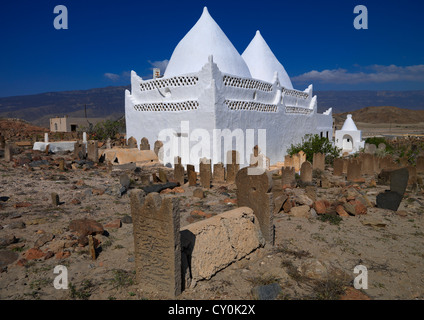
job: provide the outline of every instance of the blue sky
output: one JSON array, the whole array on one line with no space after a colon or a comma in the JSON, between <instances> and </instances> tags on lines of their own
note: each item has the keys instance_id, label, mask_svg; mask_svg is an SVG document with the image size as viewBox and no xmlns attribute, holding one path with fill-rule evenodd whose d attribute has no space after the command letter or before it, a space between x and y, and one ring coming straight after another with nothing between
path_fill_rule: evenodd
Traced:
<instances>
[{"instance_id":1,"label":"blue sky","mask_svg":"<svg viewBox=\"0 0 424 320\"><path fill-rule=\"evenodd\" d=\"M216 0L140 1L126 0L116 1L78 0L30 1L2 1L0 8L1 49L0 54L0 97L56 91L86 89L129 84L129 72L134 69L141 76L150 76L152 66L164 67L175 47L200 17L204 6L208 7L209 12L241 54L259 29L276 56L284 66L292 80L295 88L303 90L312 82L316 90L424 90L424 38L423 1L369 1L361 0L325 1L300 1L270 0L252 1ZM352 24L356 15L353 11L356 5L365 5L368 10L368 30L356 30ZM57 15L52 12L56 5L65 5L68 10L68 30L56 30L52 23Z\"/></svg>"}]
</instances>

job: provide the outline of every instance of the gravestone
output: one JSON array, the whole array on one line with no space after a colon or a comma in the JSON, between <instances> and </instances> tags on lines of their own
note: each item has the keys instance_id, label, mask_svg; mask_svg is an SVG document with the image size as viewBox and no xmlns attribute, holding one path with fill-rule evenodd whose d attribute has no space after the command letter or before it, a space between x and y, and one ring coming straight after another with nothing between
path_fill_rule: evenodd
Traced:
<instances>
[{"instance_id":1,"label":"gravestone","mask_svg":"<svg viewBox=\"0 0 424 320\"><path fill-rule=\"evenodd\" d=\"M402 200L403 196L398 193L394 191L386 190L387 191L378 194L376 198L376 205L378 208L387 209L395 211L397 211Z\"/></svg>"},{"instance_id":2,"label":"gravestone","mask_svg":"<svg viewBox=\"0 0 424 320\"><path fill-rule=\"evenodd\" d=\"M155 140L154 147L154 151L157 156L159 154L159 150L163 147L163 142L158 140L156 142Z\"/></svg>"},{"instance_id":3,"label":"gravestone","mask_svg":"<svg viewBox=\"0 0 424 320\"><path fill-rule=\"evenodd\" d=\"M347 170L348 166L350 160L348 159L343 159L343 174L347 174Z\"/></svg>"},{"instance_id":4,"label":"gravestone","mask_svg":"<svg viewBox=\"0 0 424 320\"><path fill-rule=\"evenodd\" d=\"M298 154L300 161L300 167L301 167L303 163L307 161L306 158L306 153L301 150L301 151L298 152Z\"/></svg>"},{"instance_id":5,"label":"gravestone","mask_svg":"<svg viewBox=\"0 0 424 320\"><path fill-rule=\"evenodd\" d=\"M364 152L367 154L375 154L375 153L377 149L376 145L374 144L365 144L365 148Z\"/></svg>"},{"instance_id":6,"label":"gravestone","mask_svg":"<svg viewBox=\"0 0 424 320\"><path fill-rule=\"evenodd\" d=\"M53 206L59 206L60 202L59 201L59 195L56 193L51 193L52 202Z\"/></svg>"},{"instance_id":7,"label":"gravestone","mask_svg":"<svg viewBox=\"0 0 424 320\"><path fill-rule=\"evenodd\" d=\"M407 167L409 165L408 158L407 156L404 156L400 158L399 161L399 162L402 167Z\"/></svg>"},{"instance_id":8,"label":"gravestone","mask_svg":"<svg viewBox=\"0 0 424 320\"><path fill-rule=\"evenodd\" d=\"M293 166L295 170L295 172L299 172L300 170L300 156L297 154L296 154L292 156L293 162Z\"/></svg>"},{"instance_id":9,"label":"gravestone","mask_svg":"<svg viewBox=\"0 0 424 320\"><path fill-rule=\"evenodd\" d=\"M225 182L225 169L224 165L220 162L221 163L214 164L213 175L213 182L216 183L221 183Z\"/></svg>"},{"instance_id":10,"label":"gravestone","mask_svg":"<svg viewBox=\"0 0 424 320\"><path fill-rule=\"evenodd\" d=\"M347 181L349 181L353 182L358 180L361 179L361 163L355 159L351 159L348 164L347 169Z\"/></svg>"},{"instance_id":11,"label":"gravestone","mask_svg":"<svg viewBox=\"0 0 424 320\"><path fill-rule=\"evenodd\" d=\"M313 170L318 170L316 169L323 171L325 170L325 155L321 153L314 153L313 156L313 160L312 167L313 165Z\"/></svg>"},{"instance_id":12,"label":"gravestone","mask_svg":"<svg viewBox=\"0 0 424 320\"><path fill-rule=\"evenodd\" d=\"M412 166L409 166L407 167L409 175L408 181L408 185L412 185L417 183L417 172L416 167Z\"/></svg>"},{"instance_id":13,"label":"gravestone","mask_svg":"<svg viewBox=\"0 0 424 320\"><path fill-rule=\"evenodd\" d=\"M286 155L284 159L284 167L292 167L294 166L294 162L292 157L290 155Z\"/></svg>"},{"instance_id":14,"label":"gravestone","mask_svg":"<svg viewBox=\"0 0 424 320\"><path fill-rule=\"evenodd\" d=\"M196 186L197 182L197 173L195 171L195 167L193 165L189 165L188 163L187 168L187 173L189 184L189 186Z\"/></svg>"},{"instance_id":15,"label":"gravestone","mask_svg":"<svg viewBox=\"0 0 424 320\"><path fill-rule=\"evenodd\" d=\"M386 144L384 143L380 143L378 146L378 150L383 151L385 151L386 147Z\"/></svg>"},{"instance_id":16,"label":"gravestone","mask_svg":"<svg viewBox=\"0 0 424 320\"><path fill-rule=\"evenodd\" d=\"M288 187L293 187L296 185L295 174L295 168L293 167L282 167L282 176L281 183L283 188Z\"/></svg>"},{"instance_id":17,"label":"gravestone","mask_svg":"<svg viewBox=\"0 0 424 320\"><path fill-rule=\"evenodd\" d=\"M424 156L418 156L416 160L416 171L418 174L423 173L424 173Z\"/></svg>"},{"instance_id":18,"label":"gravestone","mask_svg":"<svg viewBox=\"0 0 424 320\"><path fill-rule=\"evenodd\" d=\"M184 166L179 163L178 163L174 165L174 179L181 185L185 184L184 183Z\"/></svg>"},{"instance_id":19,"label":"gravestone","mask_svg":"<svg viewBox=\"0 0 424 320\"><path fill-rule=\"evenodd\" d=\"M407 187L409 178L409 172L407 168L400 168L402 169L393 170L390 174L390 190L398 193L403 196Z\"/></svg>"},{"instance_id":20,"label":"gravestone","mask_svg":"<svg viewBox=\"0 0 424 320\"><path fill-rule=\"evenodd\" d=\"M99 161L98 142L98 141L93 140L95 141L88 141L87 146L87 159L93 161L94 163L98 163Z\"/></svg>"},{"instance_id":21,"label":"gravestone","mask_svg":"<svg viewBox=\"0 0 424 320\"><path fill-rule=\"evenodd\" d=\"M312 164L309 162L307 161L303 163L300 170L300 177L301 181L305 183L309 183L312 182Z\"/></svg>"},{"instance_id":22,"label":"gravestone","mask_svg":"<svg viewBox=\"0 0 424 320\"><path fill-rule=\"evenodd\" d=\"M361 170L361 175L373 175L374 173L374 159L373 155L368 153L364 153L363 155L362 153Z\"/></svg>"},{"instance_id":23,"label":"gravestone","mask_svg":"<svg viewBox=\"0 0 424 320\"><path fill-rule=\"evenodd\" d=\"M111 149L112 145L111 144L111 140L109 137L106 142L106 149Z\"/></svg>"},{"instance_id":24,"label":"gravestone","mask_svg":"<svg viewBox=\"0 0 424 320\"><path fill-rule=\"evenodd\" d=\"M149 142L147 138L143 137L141 140L140 146L140 150L150 150L150 146Z\"/></svg>"},{"instance_id":25,"label":"gravestone","mask_svg":"<svg viewBox=\"0 0 424 320\"><path fill-rule=\"evenodd\" d=\"M227 171L226 169L227 175L227 183L231 183L235 182L237 172L239 171L239 165L240 161L239 154L236 150L232 150L227 152Z\"/></svg>"},{"instance_id":26,"label":"gravestone","mask_svg":"<svg viewBox=\"0 0 424 320\"><path fill-rule=\"evenodd\" d=\"M271 192L273 182L271 173L266 171L260 175L248 175L248 168L244 168L239 170L236 176L237 194L237 203L239 207L248 207L252 209L259 223L262 234L265 240L274 246L274 235L273 214L274 208L273 195Z\"/></svg>"},{"instance_id":27,"label":"gravestone","mask_svg":"<svg viewBox=\"0 0 424 320\"><path fill-rule=\"evenodd\" d=\"M340 158L335 158L333 164L333 175L336 176L342 176L343 174L343 172L344 160Z\"/></svg>"},{"instance_id":28,"label":"gravestone","mask_svg":"<svg viewBox=\"0 0 424 320\"><path fill-rule=\"evenodd\" d=\"M128 148L137 148L137 141L132 135L128 140L127 144Z\"/></svg>"},{"instance_id":29,"label":"gravestone","mask_svg":"<svg viewBox=\"0 0 424 320\"><path fill-rule=\"evenodd\" d=\"M76 159L82 160L86 158L86 149L85 144L84 144L80 141L77 142L76 141L74 145L73 158Z\"/></svg>"},{"instance_id":30,"label":"gravestone","mask_svg":"<svg viewBox=\"0 0 424 320\"><path fill-rule=\"evenodd\" d=\"M145 291L155 293L162 295L169 299L173 299L181 293L182 284L181 267L180 216L178 210L178 200L174 197L167 197L162 199L158 193L149 193L146 197L142 190L134 190L130 195L132 220L133 224L136 274L137 284Z\"/></svg>"},{"instance_id":31,"label":"gravestone","mask_svg":"<svg viewBox=\"0 0 424 320\"><path fill-rule=\"evenodd\" d=\"M12 161L13 156L12 151L12 150L11 146L9 142L7 142L5 143L4 154L4 158L6 162L8 162Z\"/></svg>"},{"instance_id":32,"label":"gravestone","mask_svg":"<svg viewBox=\"0 0 424 320\"><path fill-rule=\"evenodd\" d=\"M211 164L210 159L203 158L200 160L199 167L200 179L200 183L203 188L210 189L211 185L211 175L212 177L211 168Z\"/></svg>"},{"instance_id":33,"label":"gravestone","mask_svg":"<svg viewBox=\"0 0 424 320\"><path fill-rule=\"evenodd\" d=\"M65 171L65 161L64 159L60 159L58 160L59 164L59 170L61 171Z\"/></svg>"},{"instance_id":34,"label":"gravestone","mask_svg":"<svg viewBox=\"0 0 424 320\"><path fill-rule=\"evenodd\" d=\"M159 178L160 182L165 183L169 182L168 181L167 175L165 170L161 168L159 168L158 173Z\"/></svg>"}]
</instances>

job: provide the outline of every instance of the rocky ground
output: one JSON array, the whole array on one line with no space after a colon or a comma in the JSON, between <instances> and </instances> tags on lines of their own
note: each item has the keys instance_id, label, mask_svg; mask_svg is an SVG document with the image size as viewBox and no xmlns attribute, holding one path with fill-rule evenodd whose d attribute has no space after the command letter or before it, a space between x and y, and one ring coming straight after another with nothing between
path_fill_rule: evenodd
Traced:
<instances>
[{"instance_id":1,"label":"rocky ground","mask_svg":"<svg viewBox=\"0 0 424 320\"><path fill-rule=\"evenodd\" d=\"M157 299L158 297L144 293L135 283L134 249L129 196L125 186L130 189L144 187L160 164L150 163L137 169L105 165L73 160L70 154L46 155L40 152L25 151L8 164L0 156L0 299ZM347 184L344 177L333 177L330 169L313 178L317 184L325 177L325 186L314 189L295 188L284 189L289 198L275 217L275 247L266 246L257 250L218 273L208 281L200 281L183 292L177 299L255 299L259 297L253 288L274 284L281 290L276 299L424 299L423 267L424 263L423 241L424 237L424 196L420 190L408 191L397 212L375 208L375 196L389 187L375 183L375 177L367 177L363 183ZM180 198L181 227L237 207L236 184L217 184L207 191L185 185L161 192ZM98 257L93 260L86 239L79 236L71 222L84 217L99 223L104 232L93 237ZM67 290L54 289L54 268L58 265L67 266L70 285ZM353 290L354 269L359 264L368 269L368 289ZM352 201L359 202L350 213L342 212L339 206ZM66 171L59 171L59 158L65 159ZM59 194L59 206L52 203L52 193ZM129 177L129 183L122 180L123 173ZM320 214L322 205L329 214Z\"/></svg>"}]
</instances>

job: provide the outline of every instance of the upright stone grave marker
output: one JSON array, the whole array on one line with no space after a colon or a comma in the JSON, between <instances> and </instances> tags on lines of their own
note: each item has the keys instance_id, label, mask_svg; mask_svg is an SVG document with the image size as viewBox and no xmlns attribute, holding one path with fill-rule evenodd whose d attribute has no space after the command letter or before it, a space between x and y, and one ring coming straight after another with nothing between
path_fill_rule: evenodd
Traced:
<instances>
[{"instance_id":1,"label":"upright stone grave marker","mask_svg":"<svg viewBox=\"0 0 424 320\"><path fill-rule=\"evenodd\" d=\"M311 183L312 181L312 164L309 162L307 161L303 163L300 170L300 178L302 182L307 183Z\"/></svg>"},{"instance_id":2,"label":"upright stone grave marker","mask_svg":"<svg viewBox=\"0 0 424 320\"><path fill-rule=\"evenodd\" d=\"M252 209L259 222L260 228L263 236L268 243L274 245L274 232L273 215L274 207L273 194L271 193L272 185L272 175L266 171L260 175L248 175L248 168L244 168L239 170L236 176L237 194L237 203L239 207L248 207Z\"/></svg>"},{"instance_id":3,"label":"upright stone grave marker","mask_svg":"<svg viewBox=\"0 0 424 320\"><path fill-rule=\"evenodd\" d=\"M200 183L203 188L210 189L211 187L211 174L212 176L211 169L211 163L210 159L202 158L200 161L199 165L200 177Z\"/></svg>"},{"instance_id":4,"label":"upright stone grave marker","mask_svg":"<svg viewBox=\"0 0 424 320\"><path fill-rule=\"evenodd\" d=\"M180 216L178 210L178 200L174 197L167 197L162 199L158 193L149 193L145 198L143 190L135 190L130 194L131 204L131 212L132 216L135 254L136 276L138 285L145 291L159 294L164 296L169 299L173 299L181 293L181 286L182 282L181 273L181 252L180 229Z\"/></svg>"},{"instance_id":5,"label":"upright stone grave marker","mask_svg":"<svg viewBox=\"0 0 424 320\"><path fill-rule=\"evenodd\" d=\"M325 155L321 153L314 153L313 156L313 160L312 167L313 165L313 170L318 170L316 169L323 171L325 170Z\"/></svg>"}]
</instances>

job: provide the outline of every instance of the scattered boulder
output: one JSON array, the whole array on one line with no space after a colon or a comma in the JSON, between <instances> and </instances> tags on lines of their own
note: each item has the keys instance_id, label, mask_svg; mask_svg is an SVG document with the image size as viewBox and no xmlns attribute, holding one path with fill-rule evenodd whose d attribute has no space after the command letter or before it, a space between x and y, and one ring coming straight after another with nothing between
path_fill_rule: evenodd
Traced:
<instances>
[{"instance_id":1,"label":"scattered boulder","mask_svg":"<svg viewBox=\"0 0 424 320\"><path fill-rule=\"evenodd\" d=\"M76 232L81 236L93 235L98 234L103 234L104 230L102 225L96 221L91 219L78 219L70 222L69 229Z\"/></svg>"},{"instance_id":2,"label":"scattered boulder","mask_svg":"<svg viewBox=\"0 0 424 320\"><path fill-rule=\"evenodd\" d=\"M0 268L2 268L14 262L18 259L19 255L15 252L8 250L0 250Z\"/></svg>"},{"instance_id":3,"label":"scattered boulder","mask_svg":"<svg viewBox=\"0 0 424 320\"><path fill-rule=\"evenodd\" d=\"M310 207L307 205L301 205L303 206L292 207L290 211L290 215L294 217L310 218L311 216L310 211Z\"/></svg>"},{"instance_id":4,"label":"scattered boulder","mask_svg":"<svg viewBox=\"0 0 424 320\"><path fill-rule=\"evenodd\" d=\"M277 283L272 283L272 284L254 287L251 291L253 297L257 300L275 300L279 295L282 291L282 290L281 286Z\"/></svg>"},{"instance_id":5,"label":"scattered boulder","mask_svg":"<svg viewBox=\"0 0 424 320\"><path fill-rule=\"evenodd\" d=\"M115 219L117 220L114 220L104 225L106 226L103 227L107 228L110 228L117 229L121 227L122 225L122 223L120 219Z\"/></svg>"}]
</instances>

